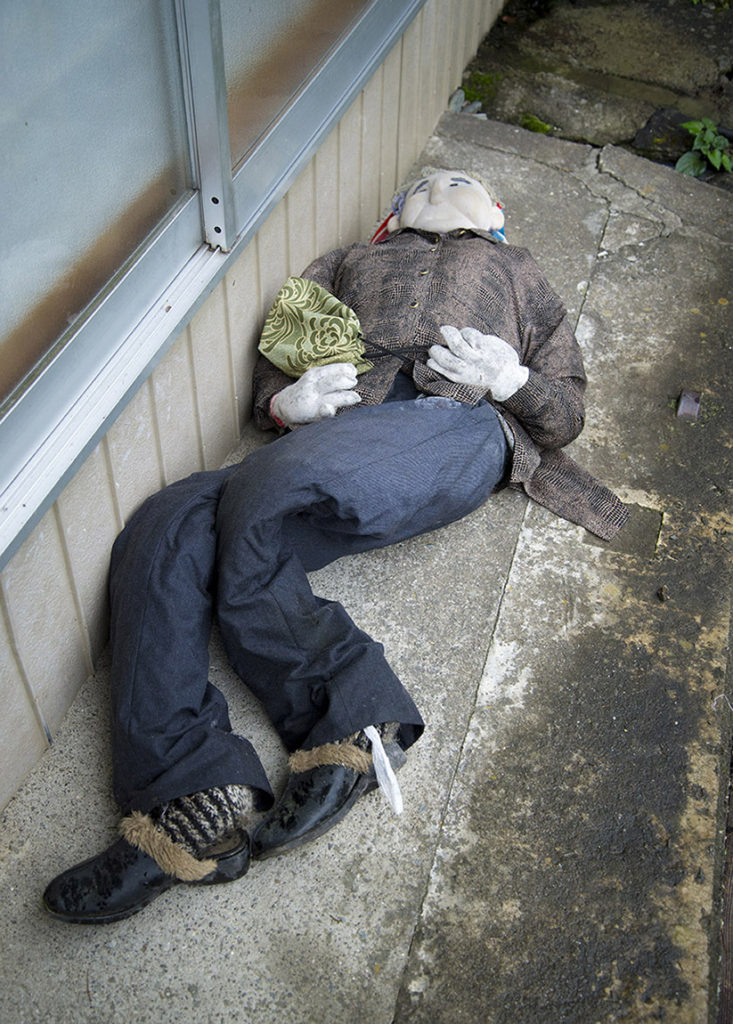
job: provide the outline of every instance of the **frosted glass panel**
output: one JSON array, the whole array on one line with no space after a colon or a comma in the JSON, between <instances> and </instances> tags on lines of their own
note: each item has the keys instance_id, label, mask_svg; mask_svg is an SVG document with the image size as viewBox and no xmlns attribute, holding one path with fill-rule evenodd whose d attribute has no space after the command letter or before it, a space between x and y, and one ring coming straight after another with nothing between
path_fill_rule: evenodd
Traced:
<instances>
[{"instance_id":1,"label":"frosted glass panel","mask_svg":"<svg viewBox=\"0 0 733 1024\"><path fill-rule=\"evenodd\" d=\"M0 401L35 364L191 185L173 0L76 0L72 3L54 3L49 0L4 0L0 5L0 181L3 197L3 231L0 240Z\"/></svg>"},{"instance_id":2,"label":"frosted glass panel","mask_svg":"<svg viewBox=\"0 0 733 1024\"><path fill-rule=\"evenodd\" d=\"M371 5L372 0L266 0L221 0L222 23L232 163L235 167L266 129L270 126L354 20Z\"/></svg>"}]
</instances>

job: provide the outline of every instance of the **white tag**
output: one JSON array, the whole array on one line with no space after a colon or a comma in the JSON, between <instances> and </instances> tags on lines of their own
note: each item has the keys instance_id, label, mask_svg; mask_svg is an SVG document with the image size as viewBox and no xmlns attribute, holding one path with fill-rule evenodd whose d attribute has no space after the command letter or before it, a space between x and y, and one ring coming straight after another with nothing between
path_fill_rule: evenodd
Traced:
<instances>
[{"instance_id":1,"label":"white tag","mask_svg":"<svg viewBox=\"0 0 733 1024\"><path fill-rule=\"evenodd\" d=\"M365 734L371 743L373 761L378 784L395 814L401 814L403 810L403 802L400 789L393 769L384 749L380 735L374 726L369 726L364 729Z\"/></svg>"}]
</instances>

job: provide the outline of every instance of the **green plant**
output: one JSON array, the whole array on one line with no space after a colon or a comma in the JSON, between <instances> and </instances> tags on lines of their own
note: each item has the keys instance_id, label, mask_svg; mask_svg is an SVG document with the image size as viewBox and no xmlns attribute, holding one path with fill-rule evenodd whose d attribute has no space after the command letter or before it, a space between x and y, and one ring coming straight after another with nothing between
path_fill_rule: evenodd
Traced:
<instances>
[{"instance_id":1,"label":"green plant","mask_svg":"<svg viewBox=\"0 0 733 1024\"><path fill-rule=\"evenodd\" d=\"M552 130L552 125L548 124L533 114L526 113L521 115L520 121L520 125L524 128L530 131L543 134L549 134Z\"/></svg>"},{"instance_id":2,"label":"green plant","mask_svg":"<svg viewBox=\"0 0 733 1024\"><path fill-rule=\"evenodd\" d=\"M714 7L719 10L729 9L732 0L713 0ZM692 0L692 3L695 4L706 3L708 0Z\"/></svg>"},{"instance_id":3,"label":"green plant","mask_svg":"<svg viewBox=\"0 0 733 1024\"><path fill-rule=\"evenodd\" d=\"M485 105L489 105L496 95L498 84L502 77L501 72L489 73L472 70L467 80L463 86L467 102L481 101Z\"/></svg>"},{"instance_id":4,"label":"green plant","mask_svg":"<svg viewBox=\"0 0 733 1024\"><path fill-rule=\"evenodd\" d=\"M722 170L730 172L732 168L729 140L718 133L717 125L709 118L704 118L700 120L685 122L681 125L695 137L692 150L682 155L676 163L675 168L679 172L692 176L699 176L706 170L709 163L716 170Z\"/></svg>"}]
</instances>

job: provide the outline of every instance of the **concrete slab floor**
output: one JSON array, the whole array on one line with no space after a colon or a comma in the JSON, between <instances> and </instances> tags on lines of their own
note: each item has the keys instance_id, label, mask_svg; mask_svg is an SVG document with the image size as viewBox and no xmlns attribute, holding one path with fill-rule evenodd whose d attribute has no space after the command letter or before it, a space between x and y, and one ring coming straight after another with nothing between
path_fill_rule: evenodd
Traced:
<instances>
[{"instance_id":1,"label":"concrete slab floor","mask_svg":"<svg viewBox=\"0 0 733 1024\"><path fill-rule=\"evenodd\" d=\"M105 665L82 690L59 741L4 814L0 863L3 890L0 1004L2 1022L237 1021L344 1024L348 1021L510 1024L663 1021L695 1024L714 1019L722 837L733 698L725 675L728 631L729 427L725 414L730 348L732 198L612 148L600 151L462 115L444 116L420 163L485 174L506 206L510 241L528 246L575 316L589 374L588 424L572 453L634 506L632 522L613 545L604 545L510 490L459 524L381 552L349 559L313 575L314 590L343 601L360 625L379 637L429 723L400 777L407 809L398 819L376 795L363 800L336 829L302 850L256 865L242 881L213 889L177 888L128 921L104 927L68 927L43 915L39 894L50 876L110 842L117 816L109 792ZM214 638L211 677L228 695L235 727L253 739L276 786L283 782L286 759L256 704L237 685ZM675 399L685 386L702 392L701 414L695 423L675 418Z\"/></svg>"},{"instance_id":2,"label":"concrete slab floor","mask_svg":"<svg viewBox=\"0 0 733 1024\"><path fill-rule=\"evenodd\" d=\"M681 155L690 149L693 139L679 123L708 116L725 131L733 122L733 91L730 87L733 11L721 3L692 3L688 0L540 0L510 0L464 72L463 84L471 101L479 100L490 118L528 127L533 118L536 128L555 137L599 145L625 143L637 153L673 166ZM728 187L725 174L715 174L711 165L705 175L722 187Z\"/></svg>"}]
</instances>

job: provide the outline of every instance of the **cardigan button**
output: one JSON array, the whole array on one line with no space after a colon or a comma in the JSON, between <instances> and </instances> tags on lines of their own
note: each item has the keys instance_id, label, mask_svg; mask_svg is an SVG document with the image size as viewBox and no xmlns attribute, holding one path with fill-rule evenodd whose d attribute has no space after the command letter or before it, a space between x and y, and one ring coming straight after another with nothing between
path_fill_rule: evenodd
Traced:
<instances>
[{"instance_id":1,"label":"cardigan button","mask_svg":"<svg viewBox=\"0 0 733 1024\"><path fill-rule=\"evenodd\" d=\"M426 269L422 269L418 272L420 276L424 276L428 274L430 270Z\"/></svg>"},{"instance_id":2,"label":"cardigan button","mask_svg":"<svg viewBox=\"0 0 733 1024\"><path fill-rule=\"evenodd\" d=\"M412 308L417 308L419 304L417 300L414 300L410 301L409 306Z\"/></svg>"}]
</instances>

